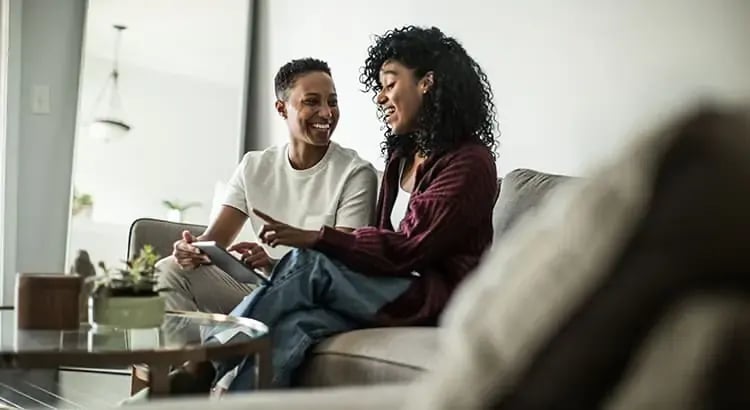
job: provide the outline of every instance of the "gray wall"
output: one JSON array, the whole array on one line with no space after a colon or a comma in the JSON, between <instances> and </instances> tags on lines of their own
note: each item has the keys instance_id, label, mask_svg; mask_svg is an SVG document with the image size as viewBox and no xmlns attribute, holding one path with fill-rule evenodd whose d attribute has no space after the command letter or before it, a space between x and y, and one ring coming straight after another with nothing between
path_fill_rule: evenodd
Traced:
<instances>
[{"instance_id":1,"label":"gray wall","mask_svg":"<svg viewBox=\"0 0 750 410\"><path fill-rule=\"evenodd\" d=\"M12 296L14 277L16 270L17 234L17 220L18 164L20 115L19 115L21 63L21 9L22 5L21 0L11 0L9 14L8 63L7 88L6 127L6 137L3 192L3 220L4 224L3 235L3 257L2 298L3 304L9 304L13 300L7 296Z\"/></svg>"},{"instance_id":2,"label":"gray wall","mask_svg":"<svg viewBox=\"0 0 750 410\"><path fill-rule=\"evenodd\" d=\"M12 10L11 60L17 64L10 67L8 84L18 85L19 89L10 91L9 107L16 105L8 118L9 136L6 169L6 195L6 221L15 221L15 227L6 228L6 265L4 270L3 303L12 303L15 272L60 272L64 269L70 197L70 184L78 89L86 0L49 1L45 0L11 0ZM31 114L30 94L32 85L49 85L51 113L47 115Z\"/></svg>"},{"instance_id":3,"label":"gray wall","mask_svg":"<svg viewBox=\"0 0 750 410\"><path fill-rule=\"evenodd\" d=\"M250 52L248 59L248 76L246 80L247 88L245 127L245 151L265 149L274 142L271 136L271 121L274 117L272 109L273 99L269 101L268 96L273 93L273 76L276 72L270 73L269 68L263 61L269 58L271 42L269 38L270 29L269 0L254 0L251 5L248 43Z\"/></svg>"}]
</instances>

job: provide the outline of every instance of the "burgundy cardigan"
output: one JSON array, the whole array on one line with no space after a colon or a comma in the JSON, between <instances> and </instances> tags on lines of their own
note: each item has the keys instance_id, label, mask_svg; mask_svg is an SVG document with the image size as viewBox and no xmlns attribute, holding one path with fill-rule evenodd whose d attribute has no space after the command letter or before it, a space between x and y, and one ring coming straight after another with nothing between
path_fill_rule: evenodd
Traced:
<instances>
[{"instance_id":1,"label":"burgundy cardigan","mask_svg":"<svg viewBox=\"0 0 750 410\"><path fill-rule=\"evenodd\" d=\"M408 290L397 299L383 307L379 313L376 325L433 325L459 283L477 266L483 253L491 243L493 235L492 214L497 187L497 174L494 161L489 150L484 145L468 143L440 156L428 158L416 171L415 188L410 198L407 212L397 232L390 223L390 216L398 190L400 156L394 155L386 165L377 206L377 223L375 227L363 227L349 234L327 226L321 229L316 249L341 261L352 269L366 275L410 277L414 279ZM410 276L413 271L419 273L419 277Z\"/></svg>"}]
</instances>

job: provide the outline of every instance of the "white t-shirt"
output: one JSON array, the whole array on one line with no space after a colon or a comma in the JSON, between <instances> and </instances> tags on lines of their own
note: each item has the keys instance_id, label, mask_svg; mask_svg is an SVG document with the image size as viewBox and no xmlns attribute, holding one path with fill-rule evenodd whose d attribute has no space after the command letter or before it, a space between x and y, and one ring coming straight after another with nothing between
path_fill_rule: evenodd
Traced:
<instances>
[{"instance_id":1,"label":"white t-shirt","mask_svg":"<svg viewBox=\"0 0 750 410\"><path fill-rule=\"evenodd\" d=\"M402 160L399 173L397 195L391 213L391 221L394 231L399 231L399 226L401 222L406 215L411 194L403 189L401 185L405 162Z\"/></svg>"},{"instance_id":2,"label":"white t-shirt","mask_svg":"<svg viewBox=\"0 0 750 410\"><path fill-rule=\"evenodd\" d=\"M280 221L302 229L317 230L324 226L356 228L373 224L378 180L375 169L370 163L359 157L356 151L342 147L332 141L325 155L318 163L309 169L297 170L292 167L288 158L288 144L272 147L262 151L252 151L245 154L228 183L224 204L235 208L248 215L254 237L239 239L258 242L257 234L265 222L251 213L253 207ZM265 247L271 257L278 259L291 249L279 246L275 248Z\"/></svg>"}]
</instances>

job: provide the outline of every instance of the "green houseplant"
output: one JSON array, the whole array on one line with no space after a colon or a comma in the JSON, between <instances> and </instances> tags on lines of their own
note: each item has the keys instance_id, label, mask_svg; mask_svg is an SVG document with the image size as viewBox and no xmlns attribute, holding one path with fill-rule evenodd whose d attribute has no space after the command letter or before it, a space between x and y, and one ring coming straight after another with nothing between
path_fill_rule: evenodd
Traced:
<instances>
[{"instance_id":1,"label":"green houseplant","mask_svg":"<svg viewBox=\"0 0 750 410\"><path fill-rule=\"evenodd\" d=\"M175 222L182 222L183 217L185 212L191 208L200 207L202 204L199 202L194 202L182 203L176 200L172 201L168 200L163 200L161 204L167 208L167 220Z\"/></svg>"},{"instance_id":2,"label":"green houseplant","mask_svg":"<svg viewBox=\"0 0 750 410\"><path fill-rule=\"evenodd\" d=\"M91 211L93 206L93 199L91 195L86 193L80 193L76 190L74 190L72 209L72 214L75 216L84 213L90 216Z\"/></svg>"},{"instance_id":3,"label":"green houseplant","mask_svg":"<svg viewBox=\"0 0 750 410\"><path fill-rule=\"evenodd\" d=\"M93 282L92 291L89 297L89 321L92 325L123 328L144 328L160 326L164 318L165 308L164 298L158 292L164 289L157 289L157 277L158 271L155 266L159 258L151 245L145 245L133 259L126 261L124 268L109 268L102 261L98 264L102 274L86 279Z\"/></svg>"}]
</instances>

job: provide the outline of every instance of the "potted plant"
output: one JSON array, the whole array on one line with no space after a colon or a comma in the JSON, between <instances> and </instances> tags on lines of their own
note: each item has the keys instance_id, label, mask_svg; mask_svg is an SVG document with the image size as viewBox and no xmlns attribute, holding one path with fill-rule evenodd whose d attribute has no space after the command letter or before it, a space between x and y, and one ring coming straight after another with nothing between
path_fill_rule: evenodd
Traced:
<instances>
[{"instance_id":1,"label":"potted plant","mask_svg":"<svg viewBox=\"0 0 750 410\"><path fill-rule=\"evenodd\" d=\"M159 257L151 245L145 245L134 259L125 262L125 268L115 269L109 268L102 262L98 262L103 274L87 279L94 282L92 293L89 298L89 322L94 326L100 327L133 328L142 328L157 327L162 324L165 311L165 300L158 292L163 289L157 289L157 270L155 265Z\"/></svg>"},{"instance_id":2,"label":"potted plant","mask_svg":"<svg viewBox=\"0 0 750 410\"><path fill-rule=\"evenodd\" d=\"M91 195L86 193L81 194L81 193L74 189L73 203L72 208L72 212L73 216L81 214L89 218L91 215L93 204L93 199Z\"/></svg>"},{"instance_id":3,"label":"potted plant","mask_svg":"<svg viewBox=\"0 0 750 410\"><path fill-rule=\"evenodd\" d=\"M201 202L191 202L184 204L178 201L163 200L162 203L168 210L167 213L167 220L175 222L182 222L184 214L188 209L201 206Z\"/></svg>"}]
</instances>

